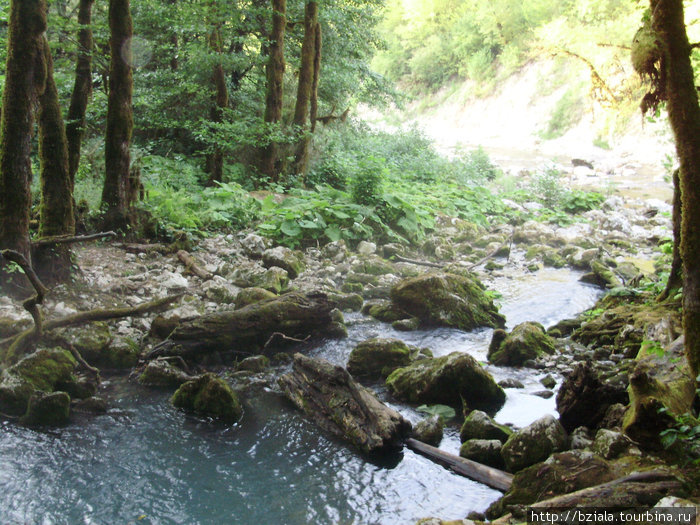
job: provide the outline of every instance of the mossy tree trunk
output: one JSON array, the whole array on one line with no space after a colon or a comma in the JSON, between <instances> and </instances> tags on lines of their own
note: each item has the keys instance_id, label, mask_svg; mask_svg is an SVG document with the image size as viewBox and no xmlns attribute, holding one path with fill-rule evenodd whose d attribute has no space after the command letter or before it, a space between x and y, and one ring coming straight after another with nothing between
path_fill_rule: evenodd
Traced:
<instances>
[{"instance_id":1,"label":"mossy tree trunk","mask_svg":"<svg viewBox=\"0 0 700 525\"><path fill-rule=\"evenodd\" d=\"M660 302L669 298L673 292L681 288L683 279L682 268L682 261L680 253L682 218L682 207L679 169L673 171L673 204L672 217L674 241L673 242L672 263L670 272L665 290L660 295L657 299Z\"/></svg>"},{"instance_id":2,"label":"mossy tree trunk","mask_svg":"<svg viewBox=\"0 0 700 525\"><path fill-rule=\"evenodd\" d=\"M46 67L45 89L39 98L38 122L41 195L39 237L49 237L63 235L73 235L75 231L73 203L73 184L69 169L69 157L65 127L59 101L59 97L53 74L53 62L48 41L45 37L43 43L44 60ZM71 261L69 244L50 246L43 246L36 249L33 254L33 265L38 275L45 284L53 284L67 279L70 275Z\"/></svg>"},{"instance_id":3,"label":"mossy tree trunk","mask_svg":"<svg viewBox=\"0 0 700 525\"><path fill-rule=\"evenodd\" d=\"M666 91L669 120L674 134L680 165L680 181L682 213L680 254L683 262L683 319L685 338L685 351L692 371L695 376L700 372L700 263L700 168L700 109L690 57L691 47L686 33L682 0L649 0L652 16L652 26L662 45L662 51L665 55Z\"/></svg>"},{"instance_id":4,"label":"mossy tree trunk","mask_svg":"<svg viewBox=\"0 0 700 525\"><path fill-rule=\"evenodd\" d=\"M229 99L225 73L222 63L219 62L213 66L212 79L215 89L214 103L210 112L210 118L212 122L217 123L223 122L224 109L228 107ZM206 165L209 176L208 185L212 185L223 180L223 171L224 157L222 149L216 144L211 152L207 155ZM210 34L210 47L213 52L219 55L222 53L222 43L220 30L218 26Z\"/></svg>"},{"instance_id":5,"label":"mossy tree trunk","mask_svg":"<svg viewBox=\"0 0 700 525\"><path fill-rule=\"evenodd\" d=\"M105 180L102 195L102 205L105 214L103 227L112 230L125 230L130 224L129 214L133 192L130 187L130 150L133 126L132 99L133 84L131 42L133 31L129 0L109 0L110 53L111 57L110 64L107 121L105 143Z\"/></svg>"},{"instance_id":6,"label":"mossy tree trunk","mask_svg":"<svg viewBox=\"0 0 700 525\"><path fill-rule=\"evenodd\" d=\"M30 157L34 122L34 109L39 94L43 92L46 73L43 50L43 35L47 28L46 0L12 0L10 4L5 85L4 89L0 127L0 248L16 250L30 261L29 218L31 199L30 187L32 176ZM22 276L14 280L3 274L2 282L11 290L11 283L25 282ZM4 267L0 266L0 273L4 271ZM1 258L0 265L5 265Z\"/></svg>"},{"instance_id":7,"label":"mossy tree trunk","mask_svg":"<svg viewBox=\"0 0 700 525\"><path fill-rule=\"evenodd\" d=\"M305 175L308 162L308 149L309 141L307 125L309 114L309 107L312 96L315 72L315 60L317 52L316 45L316 39L318 20L318 6L316 2L312 1L306 4L304 22L304 37L301 50L301 61L299 73L297 94L293 122L299 129L302 134L296 148L294 164L292 168L292 174Z\"/></svg>"},{"instance_id":8,"label":"mossy tree trunk","mask_svg":"<svg viewBox=\"0 0 700 525\"><path fill-rule=\"evenodd\" d=\"M316 23L315 40L314 68L310 104L310 117L311 133L315 131L318 113L318 86L320 78L321 57L322 45L322 36L321 23Z\"/></svg>"},{"instance_id":9,"label":"mossy tree trunk","mask_svg":"<svg viewBox=\"0 0 700 525\"><path fill-rule=\"evenodd\" d=\"M275 124L281 122L283 101L283 79L285 67L284 52L284 38L286 23L286 0L272 0L272 30L270 34L270 43L268 49L268 61L266 67L266 103L264 121L269 124ZM260 150L260 171L263 176L274 182L278 180L281 170L279 146L275 141L271 142Z\"/></svg>"},{"instance_id":10,"label":"mossy tree trunk","mask_svg":"<svg viewBox=\"0 0 700 525\"><path fill-rule=\"evenodd\" d=\"M86 112L88 103L92 90L92 63L93 37L91 25L91 17L94 0L80 0L78 15L78 22L80 26L78 37L78 53L77 57L75 79L68 112L66 126L66 133L68 146L69 172L71 179L71 188L74 184L74 180L80 161L82 140L84 136L86 121Z\"/></svg>"}]
</instances>

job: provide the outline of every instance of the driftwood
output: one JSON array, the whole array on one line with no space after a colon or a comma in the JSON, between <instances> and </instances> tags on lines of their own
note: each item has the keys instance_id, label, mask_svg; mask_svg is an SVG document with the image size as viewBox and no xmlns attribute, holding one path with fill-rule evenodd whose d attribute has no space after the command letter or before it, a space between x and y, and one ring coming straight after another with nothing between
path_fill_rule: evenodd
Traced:
<instances>
[{"instance_id":1,"label":"driftwood","mask_svg":"<svg viewBox=\"0 0 700 525\"><path fill-rule=\"evenodd\" d=\"M209 280L213 278L213 274L199 266L192 256L188 252L184 250L179 250L176 255L179 260L185 265L186 269L198 277L203 280Z\"/></svg>"},{"instance_id":2,"label":"driftwood","mask_svg":"<svg viewBox=\"0 0 700 525\"><path fill-rule=\"evenodd\" d=\"M118 235L114 232L111 231L107 232L103 232L94 234L79 236L73 236L67 235L48 237L39 238L31 242L32 247L49 246L60 244L70 244L84 242L109 237L114 237Z\"/></svg>"},{"instance_id":3,"label":"driftwood","mask_svg":"<svg viewBox=\"0 0 700 525\"><path fill-rule=\"evenodd\" d=\"M394 259L399 262L409 263L412 264L430 267L437 268L444 268L444 265L427 261L416 260L402 257L398 255L394 255Z\"/></svg>"},{"instance_id":4,"label":"driftwood","mask_svg":"<svg viewBox=\"0 0 700 525\"><path fill-rule=\"evenodd\" d=\"M148 360L163 356L181 355L186 358L196 358L201 355L218 351L231 351L242 353L262 350L271 337L283 336L288 340L302 340L310 335L326 333L334 326L330 313L337 306L325 294L317 293L305 294L294 292L252 304L238 310L218 312L181 322L165 341L156 346L148 356Z\"/></svg>"},{"instance_id":5,"label":"driftwood","mask_svg":"<svg viewBox=\"0 0 700 525\"><path fill-rule=\"evenodd\" d=\"M409 448L429 458L430 459L448 467L456 473L482 483L488 486L504 492L508 490L512 483L513 476L506 472L451 454L412 438L410 438L405 442Z\"/></svg>"},{"instance_id":6,"label":"driftwood","mask_svg":"<svg viewBox=\"0 0 700 525\"><path fill-rule=\"evenodd\" d=\"M532 504L530 508L542 510L550 508L584 507L621 508L652 506L658 502L662 497L672 494L680 490L682 486L681 482L668 471L662 470L653 470L645 472L638 472L612 481L548 499Z\"/></svg>"}]
</instances>

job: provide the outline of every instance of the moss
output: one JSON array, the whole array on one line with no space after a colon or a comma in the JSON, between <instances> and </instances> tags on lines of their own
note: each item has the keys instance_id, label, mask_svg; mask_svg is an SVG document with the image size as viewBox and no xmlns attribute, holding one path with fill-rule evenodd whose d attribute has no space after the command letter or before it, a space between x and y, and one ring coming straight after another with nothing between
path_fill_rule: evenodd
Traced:
<instances>
[{"instance_id":1,"label":"moss","mask_svg":"<svg viewBox=\"0 0 700 525\"><path fill-rule=\"evenodd\" d=\"M543 327L537 323L522 323L514 328L512 332L504 337L502 332L495 332L488 353L488 358L491 363L501 366L521 366L528 360L537 358L544 354L552 355L556 352L553 340L545 332Z\"/></svg>"},{"instance_id":2,"label":"moss","mask_svg":"<svg viewBox=\"0 0 700 525\"><path fill-rule=\"evenodd\" d=\"M21 419L21 423L30 426L55 426L65 424L69 418L71 397L65 392L55 392L46 394L38 392L30 397L26 413Z\"/></svg>"},{"instance_id":3,"label":"moss","mask_svg":"<svg viewBox=\"0 0 700 525\"><path fill-rule=\"evenodd\" d=\"M487 414L478 410L474 410L466 418L461 428L460 437L462 443L471 439L498 440L504 443L514 431L504 425L501 425L492 420Z\"/></svg>"},{"instance_id":4,"label":"moss","mask_svg":"<svg viewBox=\"0 0 700 525\"><path fill-rule=\"evenodd\" d=\"M403 342L397 339L383 338L375 338L361 342L351 351L347 367L348 371L354 376L387 377L394 369L411 364L411 349Z\"/></svg>"},{"instance_id":5,"label":"moss","mask_svg":"<svg viewBox=\"0 0 700 525\"><path fill-rule=\"evenodd\" d=\"M242 408L236 394L226 382L213 374L207 373L193 380L182 384L172 397L171 401L174 406L188 410L200 415L214 417L226 422L237 422L242 415Z\"/></svg>"},{"instance_id":6,"label":"moss","mask_svg":"<svg viewBox=\"0 0 700 525\"><path fill-rule=\"evenodd\" d=\"M365 287L361 283L349 282L345 282L341 287L341 291L347 293L361 293Z\"/></svg>"},{"instance_id":7,"label":"moss","mask_svg":"<svg viewBox=\"0 0 700 525\"><path fill-rule=\"evenodd\" d=\"M276 297L276 294L263 288L252 287L250 288L246 288L240 291L236 297L235 304L235 308L239 309L258 302Z\"/></svg>"},{"instance_id":8,"label":"moss","mask_svg":"<svg viewBox=\"0 0 700 525\"><path fill-rule=\"evenodd\" d=\"M58 383L71 381L73 371L77 363L74 357L67 350L57 349L42 349L26 357L8 369L8 373L16 375L26 380L35 388L45 392L52 392Z\"/></svg>"},{"instance_id":9,"label":"moss","mask_svg":"<svg viewBox=\"0 0 700 525\"><path fill-rule=\"evenodd\" d=\"M362 310L364 313L380 321L387 323L391 323L409 317L407 313L400 309L395 307L392 303L386 302L382 302L378 303L367 303Z\"/></svg>"},{"instance_id":10,"label":"moss","mask_svg":"<svg viewBox=\"0 0 700 525\"><path fill-rule=\"evenodd\" d=\"M379 258L372 258L363 260L352 268L355 272L378 276L393 273L395 272L393 265Z\"/></svg>"},{"instance_id":11,"label":"moss","mask_svg":"<svg viewBox=\"0 0 700 525\"><path fill-rule=\"evenodd\" d=\"M364 303L362 296L356 293L344 294L339 294L329 293L328 295L329 299L335 302L342 311L357 311L361 310Z\"/></svg>"}]
</instances>

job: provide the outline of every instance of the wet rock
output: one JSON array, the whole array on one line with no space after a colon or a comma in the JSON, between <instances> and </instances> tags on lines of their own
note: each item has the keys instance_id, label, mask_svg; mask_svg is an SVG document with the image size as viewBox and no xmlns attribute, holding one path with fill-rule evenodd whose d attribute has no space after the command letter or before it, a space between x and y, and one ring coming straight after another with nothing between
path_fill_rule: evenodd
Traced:
<instances>
[{"instance_id":1,"label":"wet rock","mask_svg":"<svg viewBox=\"0 0 700 525\"><path fill-rule=\"evenodd\" d=\"M27 412L20 420L21 423L28 426L55 426L62 425L68 422L70 410L70 396L65 392L60 391L47 393L40 391L35 391L30 398L28 402Z\"/></svg>"},{"instance_id":2,"label":"wet rock","mask_svg":"<svg viewBox=\"0 0 700 525\"><path fill-rule=\"evenodd\" d=\"M202 416L212 417L230 423L238 421L242 415L242 408L237 396L228 383L214 374L207 373L181 385L171 398L171 403L175 406Z\"/></svg>"},{"instance_id":3,"label":"wet rock","mask_svg":"<svg viewBox=\"0 0 700 525\"><path fill-rule=\"evenodd\" d=\"M592 446L592 451L606 459L613 459L628 451L629 448L633 445L631 441L621 433L606 429L600 429L596 434L594 442Z\"/></svg>"},{"instance_id":4,"label":"wet rock","mask_svg":"<svg viewBox=\"0 0 700 525\"><path fill-rule=\"evenodd\" d=\"M275 294L279 294L286 289L289 282L289 277L287 271L279 267L270 267L268 270L261 274L256 274L253 284L256 287L262 288Z\"/></svg>"},{"instance_id":5,"label":"wet rock","mask_svg":"<svg viewBox=\"0 0 700 525\"><path fill-rule=\"evenodd\" d=\"M654 448L660 445L659 434L673 423L672 416L679 416L687 412L692 412L693 401L695 397L696 382L690 370L684 354L684 340L682 336L662 352L657 352L653 346L642 347L635 366L629 377L629 408L624 417L623 424L624 433L645 447ZM659 412L664 406L667 411Z\"/></svg>"},{"instance_id":6,"label":"wet rock","mask_svg":"<svg viewBox=\"0 0 700 525\"><path fill-rule=\"evenodd\" d=\"M375 243L364 241L360 241L357 248L357 252L361 255L371 255L376 253L377 247Z\"/></svg>"},{"instance_id":7,"label":"wet rock","mask_svg":"<svg viewBox=\"0 0 700 525\"><path fill-rule=\"evenodd\" d=\"M406 367L395 370L387 379L386 383L393 395L400 399L406 400L412 403L441 404L458 407L464 403L468 408L494 412L501 408L505 401L505 393L494 381L492 377L473 357L465 353L455 352L446 356L418 361Z\"/></svg>"},{"instance_id":8,"label":"wet rock","mask_svg":"<svg viewBox=\"0 0 700 525\"><path fill-rule=\"evenodd\" d=\"M556 385L556 380L550 375L548 375L541 379L540 378L540 382L545 388L549 389L553 389Z\"/></svg>"},{"instance_id":9,"label":"wet rock","mask_svg":"<svg viewBox=\"0 0 700 525\"><path fill-rule=\"evenodd\" d=\"M252 304L277 297L275 293L259 287L251 287L242 289L235 298L235 309L240 309Z\"/></svg>"},{"instance_id":10,"label":"wet rock","mask_svg":"<svg viewBox=\"0 0 700 525\"><path fill-rule=\"evenodd\" d=\"M266 247L265 239L258 235L251 233L241 240L241 245L245 254L249 257L258 259L262 258L264 252Z\"/></svg>"},{"instance_id":11,"label":"wet rock","mask_svg":"<svg viewBox=\"0 0 700 525\"><path fill-rule=\"evenodd\" d=\"M514 431L506 426L497 423L483 411L473 410L466 418L461 428L460 434L460 438L462 442L474 439L487 440L498 440L504 444Z\"/></svg>"},{"instance_id":12,"label":"wet rock","mask_svg":"<svg viewBox=\"0 0 700 525\"><path fill-rule=\"evenodd\" d=\"M386 451L399 447L410 432L411 426L399 413L381 403L371 391L356 383L345 369L321 359L313 359L297 353L294 357L293 372L280 377L278 382L284 393L296 407L303 411L325 430L351 443L360 450L366 453Z\"/></svg>"},{"instance_id":13,"label":"wet rock","mask_svg":"<svg viewBox=\"0 0 700 525\"><path fill-rule=\"evenodd\" d=\"M494 333L488 352L488 358L491 363L501 366L522 366L526 361L537 358L545 354L551 355L555 353L554 341L545 332L543 327L538 323L525 322L518 325L504 338L502 333Z\"/></svg>"},{"instance_id":14,"label":"wet rock","mask_svg":"<svg viewBox=\"0 0 700 525\"><path fill-rule=\"evenodd\" d=\"M420 319L416 317L409 317L411 318L397 320L392 323L392 328L398 331L413 331L417 330L420 326Z\"/></svg>"},{"instance_id":15,"label":"wet rock","mask_svg":"<svg viewBox=\"0 0 700 525\"><path fill-rule=\"evenodd\" d=\"M377 276L395 273L395 270L392 264L378 257L366 257L361 260L352 267L352 271L356 273L370 275L375 275Z\"/></svg>"},{"instance_id":16,"label":"wet rock","mask_svg":"<svg viewBox=\"0 0 700 525\"><path fill-rule=\"evenodd\" d=\"M341 310L346 311L359 311L362 309L364 302L362 296L356 293L344 294L339 294L329 293L328 295L330 299L336 303Z\"/></svg>"},{"instance_id":17,"label":"wet rock","mask_svg":"<svg viewBox=\"0 0 700 525\"><path fill-rule=\"evenodd\" d=\"M270 365L270 359L263 355L256 355L258 356L253 356L243 359L237 366L237 371L247 371L251 372L256 373L264 372Z\"/></svg>"},{"instance_id":18,"label":"wet rock","mask_svg":"<svg viewBox=\"0 0 700 525\"><path fill-rule=\"evenodd\" d=\"M413 438L433 446L437 447L443 438L444 421L440 416L435 415L420 421L414 426L411 434Z\"/></svg>"},{"instance_id":19,"label":"wet rock","mask_svg":"<svg viewBox=\"0 0 700 525\"><path fill-rule=\"evenodd\" d=\"M238 288L229 283L226 279L218 275L214 275L211 279L204 281L201 285L201 289L207 299L220 304L230 304L235 302L238 292Z\"/></svg>"},{"instance_id":20,"label":"wet rock","mask_svg":"<svg viewBox=\"0 0 700 525\"><path fill-rule=\"evenodd\" d=\"M438 272L425 274L404 280L391 290L392 301L397 307L418 318L426 325L448 326L468 330L481 326L499 327L505 325L505 318L498 311L492 300L486 296L483 286L476 278L448 273Z\"/></svg>"},{"instance_id":21,"label":"wet rock","mask_svg":"<svg viewBox=\"0 0 700 525\"><path fill-rule=\"evenodd\" d=\"M383 322L390 323L410 317L411 316L401 309L397 307L392 303L388 301L380 301L376 302L366 303L362 309L363 313Z\"/></svg>"},{"instance_id":22,"label":"wet rock","mask_svg":"<svg viewBox=\"0 0 700 525\"><path fill-rule=\"evenodd\" d=\"M511 435L503 446L501 452L509 472L516 472L526 467L545 460L554 452L562 451L566 448L568 441L566 432L558 420L548 414Z\"/></svg>"},{"instance_id":23,"label":"wet rock","mask_svg":"<svg viewBox=\"0 0 700 525\"><path fill-rule=\"evenodd\" d=\"M102 398L97 396L93 396L83 399L73 401L72 406L72 410L75 412L98 414L106 413L108 408L107 402Z\"/></svg>"},{"instance_id":24,"label":"wet rock","mask_svg":"<svg viewBox=\"0 0 700 525\"><path fill-rule=\"evenodd\" d=\"M583 275L580 279L581 282L592 284L603 287L612 288L621 287L623 283L613 270L608 267L599 260L595 260L591 262L591 272Z\"/></svg>"},{"instance_id":25,"label":"wet rock","mask_svg":"<svg viewBox=\"0 0 700 525\"><path fill-rule=\"evenodd\" d=\"M515 388L520 389L524 388L524 387L523 383L516 379L512 378L507 378L498 382L498 385L502 387L503 388Z\"/></svg>"},{"instance_id":26,"label":"wet rock","mask_svg":"<svg viewBox=\"0 0 700 525\"><path fill-rule=\"evenodd\" d=\"M549 390L543 390L539 391L535 391L530 394L532 395L543 398L544 399L548 399L554 396L554 395L553 391Z\"/></svg>"},{"instance_id":27,"label":"wet rock","mask_svg":"<svg viewBox=\"0 0 700 525\"><path fill-rule=\"evenodd\" d=\"M296 279L298 275L304 271L305 267L302 256L285 247L279 246L274 248L266 250L262 255L263 265L267 268L278 267L284 269L287 273L290 279Z\"/></svg>"},{"instance_id":28,"label":"wet rock","mask_svg":"<svg viewBox=\"0 0 700 525\"><path fill-rule=\"evenodd\" d=\"M461 444L459 455L470 460L502 470L505 466L503 458L501 454L502 444L499 440L477 439L471 439Z\"/></svg>"},{"instance_id":29,"label":"wet rock","mask_svg":"<svg viewBox=\"0 0 700 525\"><path fill-rule=\"evenodd\" d=\"M590 428L597 428L604 416L609 406L618 403L626 404L628 399L627 391L601 381L598 374L589 363L585 362L577 365L574 370L563 382L557 395L556 401L561 423L566 430L571 431L578 427L583 426Z\"/></svg>"},{"instance_id":30,"label":"wet rock","mask_svg":"<svg viewBox=\"0 0 700 525\"><path fill-rule=\"evenodd\" d=\"M391 338L374 338L359 343L350 353L347 369L354 377L386 377L396 369L410 364L412 360L412 351L403 341Z\"/></svg>"},{"instance_id":31,"label":"wet rock","mask_svg":"<svg viewBox=\"0 0 700 525\"><path fill-rule=\"evenodd\" d=\"M589 448L593 445L593 441L591 438L589 429L583 426L575 429L570 435L570 448L573 450L585 449Z\"/></svg>"},{"instance_id":32,"label":"wet rock","mask_svg":"<svg viewBox=\"0 0 700 525\"><path fill-rule=\"evenodd\" d=\"M193 379L193 377L174 365L171 360L165 359L155 359L147 364L138 378L139 383L147 386L158 387L178 387L184 383Z\"/></svg>"}]
</instances>

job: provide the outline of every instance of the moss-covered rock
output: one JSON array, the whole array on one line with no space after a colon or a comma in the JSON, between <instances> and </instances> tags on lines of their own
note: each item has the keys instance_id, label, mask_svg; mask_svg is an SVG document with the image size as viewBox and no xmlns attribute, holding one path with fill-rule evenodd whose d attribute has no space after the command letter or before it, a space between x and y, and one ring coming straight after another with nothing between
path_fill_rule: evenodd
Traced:
<instances>
[{"instance_id":1,"label":"moss-covered rock","mask_svg":"<svg viewBox=\"0 0 700 525\"><path fill-rule=\"evenodd\" d=\"M695 395L696 383L684 355L684 340L682 336L664 351L652 345L644 346L637 357L637 362L629 378L630 380L628 391L630 400L629 407L623 421L623 431L635 441L646 447L654 448L660 446L659 433L673 423L672 416L679 416L687 412L691 412ZM665 411L659 410L665 407Z\"/></svg>"},{"instance_id":2,"label":"moss-covered rock","mask_svg":"<svg viewBox=\"0 0 700 525\"><path fill-rule=\"evenodd\" d=\"M190 375L173 365L171 361L166 359L156 359L147 364L138 378L139 383L147 386L158 387L178 387L184 383L193 379Z\"/></svg>"},{"instance_id":3,"label":"moss-covered rock","mask_svg":"<svg viewBox=\"0 0 700 525\"><path fill-rule=\"evenodd\" d=\"M469 330L482 326L501 327L505 325L505 320L491 299L486 295L483 285L475 278L443 272L429 273L403 280L391 290L391 299L397 307L418 318L426 325L446 326Z\"/></svg>"},{"instance_id":4,"label":"moss-covered rock","mask_svg":"<svg viewBox=\"0 0 700 525\"><path fill-rule=\"evenodd\" d=\"M468 408L494 412L501 408L505 401L505 393L495 382L492 377L473 357L465 353L455 352L446 356L418 361L404 368L397 369L387 378L386 383L393 395L399 398L413 403L442 404L459 407L464 403Z\"/></svg>"},{"instance_id":5,"label":"moss-covered rock","mask_svg":"<svg viewBox=\"0 0 700 525\"><path fill-rule=\"evenodd\" d=\"M491 363L501 366L522 366L526 361L535 359L545 354L550 355L555 353L554 341L546 333L543 327L538 323L526 322L518 325L504 338L502 333L494 334L488 352L488 358Z\"/></svg>"},{"instance_id":6,"label":"moss-covered rock","mask_svg":"<svg viewBox=\"0 0 700 525\"><path fill-rule=\"evenodd\" d=\"M237 295L235 301L235 309L240 309L252 304L276 297L276 294L263 288L255 287L243 288Z\"/></svg>"},{"instance_id":7,"label":"moss-covered rock","mask_svg":"<svg viewBox=\"0 0 700 525\"><path fill-rule=\"evenodd\" d=\"M411 316L401 309L397 307L392 303L388 301L378 301L376 302L366 303L362 310L364 313L378 320L386 323L390 323L410 317Z\"/></svg>"},{"instance_id":8,"label":"moss-covered rock","mask_svg":"<svg viewBox=\"0 0 700 525\"><path fill-rule=\"evenodd\" d=\"M631 441L621 433L607 429L599 429L595 437L592 447L593 452L601 456L606 459L612 459L619 456L630 449L633 445Z\"/></svg>"},{"instance_id":9,"label":"moss-covered rock","mask_svg":"<svg viewBox=\"0 0 700 525\"><path fill-rule=\"evenodd\" d=\"M474 439L487 440L497 440L504 444L513 432L511 429L506 426L497 423L483 411L474 410L466 418L461 428L460 434L460 438L462 442Z\"/></svg>"},{"instance_id":10,"label":"moss-covered rock","mask_svg":"<svg viewBox=\"0 0 700 525\"><path fill-rule=\"evenodd\" d=\"M398 331L402 331L406 332L418 330L420 326L420 320L416 317L409 317L411 318L397 320L391 323L392 327L393 328Z\"/></svg>"},{"instance_id":11,"label":"moss-covered rock","mask_svg":"<svg viewBox=\"0 0 700 525\"><path fill-rule=\"evenodd\" d=\"M275 294L279 294L288 287L289 277L287 271L279 267L273 266L263 273L254 275L253 280L253 286L260 288L262 288Z\"/></svg>"},{"instance_id":12,"label":"moss-covered rock","mask_svg":"<svg viewBox=\"0 0 700 525\"><path fill-rule=\"evenodd\" d=\"M440 416L435 415L430 417L423 419L414 425L412 432L412 437L427 444L437 447L442 440L443 437L444 421Z\"/></svg>"},{"instance_id":13,"label":"moss-covered rock","mask_svg":"<svg viewBox=\"0 0 700 525\"><path fill-rule=\"evenodd\" d=\"M149 336L161 340L165 339L173 332L180 322L180 317L176 315L168 317L158 315L153 320L149 332Z\"/></svg>"},{"instance_id":14,"label":"moss-covered rock","mask_svg":"<svg viewBox=\"0 0 700 525\"><path fill-rule=\"evenodd\" d=\"M364 301L363 297L357 293L342 294L332 293L328 294L330 300L334 301L338 306L338 308L344 311L359 311L363 308Z\"/></svg>"},{"instance_id":15,"label":"moss-covered rock","mask_svg":"<svg viewBox=\"0 0 700 525\"><path fill-rule=\"evenodd\" d=\"M366 257L361 260L351 268L356 273L379 276L394 273L395 270L392 264L378 257Z\"/></svg>"},{"instance_id":16,"label":"moss-covered rock","mask_svg":"<svg viewBox=\"0 0 700 525\"><path fill-rule=\"evenodd\" d=\"M548 414L511 435L503 446L501 453L509 471L516 472L536 463L543 461L553 453L564 450L567 445L567 433L556 418Z\"/></svg>"},{"instance_id":17,"label":"moss-covered rock","mask_svg":"<svg viewBox=\"0 0 700 525\"><path fill-rule=\"evenodd\" d=\"M60 391L48 393L39 391L35 391L29 400L26 413L20 420L22 424L30 426L56 426L66 424L69 418L71 397L65 392Z\"/></svg>"},{"instance_id":18,"label":"moss-covered rock","mask_svg":"<svg viewBox=\"0 0 700 525\"><path fill-rule=\"evenodd\" d=\"M190 411L198 415L216 418L226 422L232 423L238 421L242 415L242 408L237 396L227 382L213 374L207 373L181 385L171 398L172 405Z\"/></svg>"},{"instance_id":19,"label":"moss-covered rock","mask_svg":"<svg viewBox=\"0 0 700 525\"><path fill-rule=\"evenodd\" d=\"M406 366L412 362L412 351L403 341L391 338L373 338L360 343L351 351L346 369L355 377L385 377L398 368Z\"/></svg>"},{"instance_id":20,"label":"moss-covered rock","mask_svg":"<svg viewBox=\"0 0 700 525\"><path fill-rule=\"evenodd\" d=\"M501 453L502 445L501 441L493 439L471 439L466 441L461 445L459 455L467 459L502 470L505 466Z\"/></svg>"},{"instance_id":21,"label":"moss-covered rock","mask_svg":"<svg viewBox=\"0 0 700 525\"><path fill-rule=\"evenodd\" d=\"M294 279L306 269L303 260L303 256L299 253L293 251L285 247L279 246L267 250L263 253L262 258L263 263L266 268L278 267L284 269L287 273L290 279Z\"/></svg>"},{"instance_id":22,"label":"moss-covered rock","mask_svg":"<svg viewBox=\"0 0 700 525\"><path fill-rule=\"evenodd\" d=\"M256 373L264 372L270 365L270 359L263 355L258 355L256 356L252 356L242 360L237 366L237 371L246 371Z\"/></svg>"}]
</instances>

